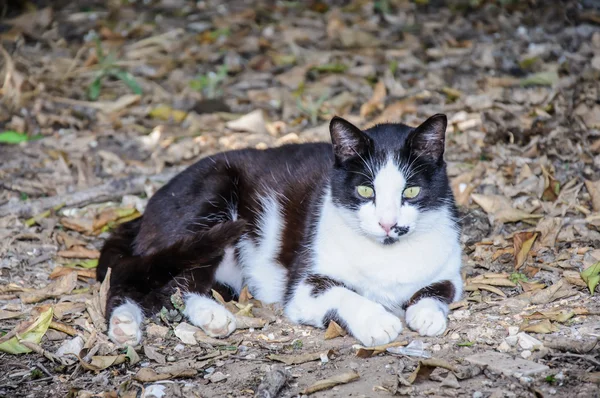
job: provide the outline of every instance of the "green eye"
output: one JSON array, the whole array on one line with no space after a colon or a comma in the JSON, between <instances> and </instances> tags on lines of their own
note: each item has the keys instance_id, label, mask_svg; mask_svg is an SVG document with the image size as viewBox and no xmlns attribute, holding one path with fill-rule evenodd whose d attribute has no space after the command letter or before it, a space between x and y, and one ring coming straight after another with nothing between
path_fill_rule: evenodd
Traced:
<instances>
[{"instance_id":1,"label":"green eye","mask_svg":"<svg viewBox=\"0 0 600 398\"><path fill-rule=\"evenodd\" d=\"M364 198L371 198L374 196L374 192L373 188L366 186L357 186L356 188L358 195L359 195Z\"/></svg>"},{"instance_id":2,"label":"green eye","mask_svg":"<svg viewBox=\"0 0 600 398\"><path fill-rule=\"evenodd\" d=\"M406 198L410 199L414 198L419 195L421 188L419 187L408 187L410 188L406 188L403 193L403 197Z\"/></svg>"}]
</instances>

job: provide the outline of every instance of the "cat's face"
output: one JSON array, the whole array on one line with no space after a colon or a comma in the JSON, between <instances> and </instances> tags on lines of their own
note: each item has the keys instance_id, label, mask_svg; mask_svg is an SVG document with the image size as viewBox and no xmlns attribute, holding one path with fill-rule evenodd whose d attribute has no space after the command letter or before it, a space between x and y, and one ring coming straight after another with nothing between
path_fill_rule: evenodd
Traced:
<instances>
[{"instance_id":1,"label":"cat's face","mask_svg":"<svg viewBox=\"0 0 600 398\"><path fill-rule=\"evenodd\" d=\"M443 207L453 207L454 203L447 176L443 158L446 116L437 114L415 129L401 124L384 124L362 131L344 119L333 118L330 128L335 157L335 164L331 181L332 199L348 225L360 233L385 245L389 245L424 228L435 228L425 215Z\"/></svg>"}]
</instances>

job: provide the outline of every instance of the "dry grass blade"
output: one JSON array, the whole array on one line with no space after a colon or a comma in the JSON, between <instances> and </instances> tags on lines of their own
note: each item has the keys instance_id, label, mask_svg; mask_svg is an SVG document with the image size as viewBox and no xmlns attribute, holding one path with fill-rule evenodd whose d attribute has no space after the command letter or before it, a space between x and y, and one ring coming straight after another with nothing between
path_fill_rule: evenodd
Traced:
<instances>
[{"instance_id":1,"label":"dry grass blade","mask_svg":"<svg viewBox=\"0 0 600 398\"><path fill-rule=\"evenodd\" d=\"M302 391L302 394L311 394L323 390L331 388L337 385L351 382L360 378L360 375L354 371L344 373L340 374L327 379L321 380L307 388Z\"/></svg>"},{"instance_id":2,"label":"dry grass blade","mask_svg":"<svg viewBox=\"0 0 600 398\"><path fill-rule=\"evenodd\" d=\"M321 356L326 355L329 359L333 354L333 350L328 350L330 351L322 352L310 353L294 355L286 355L272 354L267 356L267 358L276 361L284 363L287 365L295 365L313 361L320 360Z\"/></svg>"},{"instance_id":3,"label":"dry grass blade","mask_svg":"<svg viewBox=\"0 0 600 398\"><path fill-rule=\"evenodd\" d=\"M145 383L147 383L165 380L169 380L175 378L191 378L197 376L197 371L194 369L189 369L183 370L177 373L158 373L154 370L150 368L141 368L135 375L133 378L138 381Z\"/></svg>"}]
</instances>

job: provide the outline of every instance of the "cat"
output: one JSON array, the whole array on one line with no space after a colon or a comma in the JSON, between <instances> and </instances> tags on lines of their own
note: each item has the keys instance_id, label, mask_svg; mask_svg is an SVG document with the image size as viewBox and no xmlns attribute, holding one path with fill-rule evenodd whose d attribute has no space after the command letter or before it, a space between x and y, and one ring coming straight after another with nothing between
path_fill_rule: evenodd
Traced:
<instances>
[{"instance_id":1,"label":"cat","mask_svg":"<svg viewBox=\"0 0 600 398\"><path fill-rule=\"evenodd\" d=\"M101 252L96 279L103 281L108 268L112 269L107 307L110 339L119 344L138 344L142 337L141 327L144 317L170 305L170 297L177 287L185 293L183 315L212 337L226 337L236 329L235 317L222 305L210 297L213 288L230 298L236 296L246 284L254 297L265 303L280 303L290 321L322 328L333 319L366 346L386 344L396 339L403 329L402 315L409 327L424 336L440 335L446 330L449 305L462 295L460 230L457 212L444 161L446 116L438 113L415 128L402 124L380 124L363 131L344 119L334 116L329 126L332 143L293 144L264 150L248 149L225 152L203 158L173 178L150 199L142 217L121 225L106 242Z\"/></svg>"}]
</instances>

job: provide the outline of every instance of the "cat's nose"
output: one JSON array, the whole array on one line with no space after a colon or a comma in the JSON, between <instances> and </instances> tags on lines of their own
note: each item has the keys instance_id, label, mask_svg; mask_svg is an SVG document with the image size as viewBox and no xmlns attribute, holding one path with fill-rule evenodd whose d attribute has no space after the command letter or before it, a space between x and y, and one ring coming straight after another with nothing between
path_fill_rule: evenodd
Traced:
<instances>
[{"instance_id":1,"label":"cat's nose","mask_svg":"<svg viewBox=\"0 0 600 398\"><path fill-rule=\"evenodd\" d=\"M396 221L392 221L392 222L385 221L385 223L383 220L379 222L379 224L383 230L387 233L388 233L397 225Z\"/></svg>"}]
</instances>

